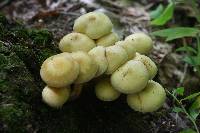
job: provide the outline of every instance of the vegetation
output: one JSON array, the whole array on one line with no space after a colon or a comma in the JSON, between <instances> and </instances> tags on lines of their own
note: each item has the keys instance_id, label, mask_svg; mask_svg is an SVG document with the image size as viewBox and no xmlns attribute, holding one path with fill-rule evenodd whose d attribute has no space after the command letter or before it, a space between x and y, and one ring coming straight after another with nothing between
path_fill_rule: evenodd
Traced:
<instances>
[{"instance_id":1,"label":"vegetation","mask_svg":"<svg viewBox=\"0 0 200 133\"><path fill-rule=\"evenodd\" d=\"M178 105L178 107L175 105L173 109L174 112L179 113L184 113L192 123L194 127L195 131L191 129L187 129L181 132L185 132L189 130L191 132L195 132L199 133L199 130L197 125L196 120L200 112L199 108L195 102L190 106L188 110L186 108L183 104L183 101L189 100L187 101L194 100L199 94L200 96L200 92L192 94L186 97L179 100L177 97L180 95L181 96L183 96L184 92L184 88L182 87L175 89L172 93L168 91L167 91L170 96L172 96L172 97Z\"/></svg>"},{"instance_id":2,"label":"vegetation","mask_svg":"<svg viewBox=\"0 0 200 133\"><path fill-rule=\"evenodd\" d=\"M156 31L152 33L152 35L166 38L167 42L176 40L177 39L181 40L182 44L183 45L175 50L178 52L184 52L185 54L185 58L184 56L183 61L190 65L195 69L193 69L200 77L200 40L199 36L200 32L199 28L197 27L200 21L200 16L198 10L198 4L196 0L187 1L187 0L180 0L174 1L170 1L169 2L168 6L164 9L162 5L159 5L156 10L152 11L151 14L151 18L154 19L151 24L155 26L164 26L167 22L175 17L174 11L176 7L180 4L185 4L191 7L195 17L197 21L196 25L192 27L188 27L184 26L183 27L177 26L173 26ZM196 103L198 102L194 100L199 94L200 96L200 92L193 93L188 96L187 95L183 98L179 100L179 96L183 97L184 93L184 89L185 88L181 87L180 88L174 89L172 93L167 90L166 90L171 97L175 100L174 107L173 111L177 113L184 113L191 122L193 124L195 131L191 129L186 129L181 132L187 132L191 133L195 132L199 133L199 130L198 125L196 121L198 116L200 112L199 107ZM191 38L194 45L190 44L188 44L187 38ZM185 101L189 101L189 103L194 102L192 105L185 104ZM176 106L177 103L179 107Z\"/></svg>"}]
</instances>

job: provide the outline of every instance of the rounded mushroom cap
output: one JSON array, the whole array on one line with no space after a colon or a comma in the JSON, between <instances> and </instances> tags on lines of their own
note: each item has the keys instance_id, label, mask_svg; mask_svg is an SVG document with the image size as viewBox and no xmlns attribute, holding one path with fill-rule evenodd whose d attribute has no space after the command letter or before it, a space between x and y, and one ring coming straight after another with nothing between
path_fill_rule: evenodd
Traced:
<instances>
[{"instance_id":1,"label":"rounded mushroom cap","mask_svg":"<svg viewBox=\"0 0 200 133\"><path fill-rule=\"evenodd\" d=\"M111 21L105 14L98 12L90 12L88 13L83 15L76 19L74 25L73 29L77 32L86 34L88 36L93 39L97 39L111 32L113 25Z\"/></svg>"},{"instance_id":2,"label":"rounded mushroom cap","mask_svg":"<svg viewBox=\"0 0 200 133\"><path fill-rule=\"evenodd\" d=\"M123 48L125 48L123 49L127 52L128 56L128 60L131 60L134 56L135 58L136 52L136 50L134 46L129 43L128 43L124 41L119 41L114 44L122 47Z\"/></svg>"},{"instance_id":3,"label":"rounded mushroom cap","mask_svg":"<svg viewBox=\"0 0 200 133\"><path fill-rule=\"evenodd\" d=\"M59 49L63 52L70 52L83 51L87 52L96 46L95 42L87 36L85 34L77 33L72 33L65 35L61 40L59 44Z\"/></svg>"},{"instance_id":4,"label":"rounded mushroom cap","mask_svg":"<svg viewBox=\"0 0 200 133\"><path fill-rule=\"evenodd\" d=\"M42 94L42 98L45 103L52 107L57 108L62 107L63 104L68 100L70 93L70 89L65 87L66 88L55 88L47 86L43 89Z\"/></svg>"},{"instance_id":5,"label":"rounded mushroom cap","mask_svg":"<svg viewBox=\"0 0 200 133\"><path fill-rule=\"evenodd\" d=\"M106 58L108 62L108 67L106 71L106 74L111 74L115 71L128 60L128 56L126 52L122 47L115 45L107 47L106 48Z\"/></svg>"},{"instance_id":6,"label":"rounded mushroom cap","mask_svg":"<svg viewBox=\"0 0 200 133\"><path fill-rule=\"evenodd\" d=\"M129 94L127 97L127 102L130 107L136 111L143 112L151 112L155 111L161 107L164 103L166 98L166 94L164 89L160 84L156 82L151 80L151 82L150 80L145 88L145 89L138 93L134 94Z\"/></svg>"},{"instance_id":7,"label":"rounded mushroom cap","mask_svg":"<svg viewBox=\"0 0 200 133\"><path fill-rule=\"evenodd\" d=\"M98 69L98 66L95 61L93 57L91 57L88 53L81 51L76 52L72 53L72 57L74 58L77 63L78 61L79 67L80 69L79 74L76 80L75 81L76 84L84 83L89 81L90 80L95 76Z\"/></svg>"},{"instance_id":8,"label":"rounded mushroom cap","mask_svg":"<svg viewBox=\"0 0 200 133\"><path fill-rule=\"evenodd\" d=\"M43 81L49 86L58 88L67 86L74 82L77 77L79 73L79 66L78 64L72 57L69 53L62 53L50 57L45 60L42 65L40 70L40 74Z\"/></svg>"},{"instance_id":9,"label":"rounded mushroom cap","mask_svg":"<svg viewBox=\"0 0 200 133\"><path fill-rule=\"evenodd\" d=\"M115 42L119 41L119 37L116 33L112 32L102 37L97 40L96 39L96 43L97 45L106 47L111 46L115 44Z\"/></svg>"},{"instance_id":10,"label":"rounded mushroom cap","mask_svg":"<svg viewBox=\"0 0 200 133\"><path fill-rule=\"evenodd\" d=\"M157 73L158 70L156 64L148 57L144 55L142 55L138 53L136 53L136 55L133 60L141 61L146 67L149 73L150 78L148 79L153 79Z\"/></svg>"},{"instance_id":11,"label":"rounded mushroom cap","mask_svg":"<svg viewBox=\"0 0 200 133\"><path fill-rule=\"evenodd\" d=\"M110 79L104 79L100 81L96 84L95 89L95 93L98 99L102 100L103 101L113 101L117 99L120 95L120 92L114 89L111 84L109 80Z\"/></svg>"},{"instance_id":12,"label":"rounded mushroom cap","mask_svg":"<svg viewBox=\"0 0 200 133\"><path fill-rule=\"evenodd\" d=\"M149 75L147 70L145 66L142 62L138 61L130 60L122 66L116 71L111 75L111 82L112 86L120 92L123 93L127 94L136 93L144 89L147 84L147 83L149 79Z\"/></svg>"},{"instance_id":13,"label":"rounded mushroom cap","mask_svg":"<svg viewBox=\"0 0 200 133\"><path fill-rule=\"evenodd\" d=\"M89 51L88 54L92 56L93 57L95 61L98 66L98 70L95 76L96 77L101 75L107 70L108 64L105 53L106 52L104 47L102 46L98 46L94 48Z\"/></svg>"},{"instance_id":14,"label":"rounded mushroom cap","mask_svg":"<svg viewBox=\"0 0 200 133\"><path fill-rule=\"evenodd\" d=\"M135 47L137 53L138 52L142 54L148 54L151 50L153 47L153 42L151 38L147 35L143 33L134 33L136 34L129 35L129 36L125 38L125 42L128 43L129 43Z\"/></svg>"}]
</instances>

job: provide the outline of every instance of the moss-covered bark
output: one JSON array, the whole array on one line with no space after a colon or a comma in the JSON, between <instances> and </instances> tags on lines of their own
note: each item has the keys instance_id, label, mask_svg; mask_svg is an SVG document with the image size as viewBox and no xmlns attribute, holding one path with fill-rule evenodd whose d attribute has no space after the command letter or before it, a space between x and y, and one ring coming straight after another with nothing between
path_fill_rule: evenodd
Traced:
<instances>
[{"instance_id":1,"label":"moss-covered bark","mask_svg":"<svg viewBox=\"0 0 200 133\"><path fill-rule=\"evenodd\" d=\"M1 96L0 115L3 130L8 131L14 131L18 132L25 131L27 125L30 121L33 114L32 108L34 103L36 99L40 98L40 90L42 83L39 77L39 69L42 62L48 57L56 53L56 48L53 48L52 39L52 35L48 31L44 30L29 30L25 28L19 24L15 23L9 23L3 15L0 15L0 92Z\"/></svg>"},{"instance_id":2,"label":"moss-covered bark","mask_svg":"<svg viewBox=\"0 0 200 133\"><path fill-rule=\"evenodd\" d=\"M153 115L149 114L145 115L133 111L129 109L125 101L125 97L123 96L115 102L101 102L97 100L94 94L92 85L89 85L84 88L84 92L78 100L66 103L62 109L53 109L44 104L41 100L41 92L44 85L40 78L39 71L41 63L48 57L59 52L56 45L54 45L52 34L45 30L27 29L19 24L17 23L9 23L4 16L0 14L0 124L0 132L39 132L62 133L64 132L69 133L110 133L139 132L155 132L154 129L158 130L167 131L168 129L160 125L165 117L166 113L157 113ZM160 126L159 129L155 128L156 126ZM173 132L173 129L169 130Z\"/></svg>"}]
</instances>

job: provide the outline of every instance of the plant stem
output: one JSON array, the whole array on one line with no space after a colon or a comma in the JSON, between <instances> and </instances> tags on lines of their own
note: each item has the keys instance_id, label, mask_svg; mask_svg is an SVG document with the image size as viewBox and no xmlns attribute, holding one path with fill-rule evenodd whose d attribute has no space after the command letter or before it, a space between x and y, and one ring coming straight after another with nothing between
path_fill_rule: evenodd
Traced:
<instances>
[{"instance_id":1,"label":"plant stem","mask_svg":"<svg viewBox=\"0 0 200 133\"><path fill-rule=\"evenodd\" d=\"M171 96L172 96L175 101L179 104L183 111L188 117L193 124L197 133L199 133L199 130L194 119L190 116L185 108L182 103L178 100L176 96L175 96L170 92L167 90L165 91Z\"/></svg>"},{"instance_id":2,"label":"plant stem","mask_svg":"<svg viewBox=\"0 0 200 133\"><path fill-rule=\"evenodd\" d=\"M190 4L193 9L194 13L195 11L195 16L198 22L200 23L200 19L199 12L198 8L197 3L195 0L191 0L189 4ZM187 0L187 2L188 2L188 1Z\"/></svg>"},{"instance_id":3,"label":"plant stem","mask_svg":"<svg viewBox=\"0 0 200 133\"><path fill-rule=\"evenodd\" d=\"M200 59L200 35L198 33L196 37L197 43L197 58ZM200 66L198 65L197 64L196 68L199 75L200 75Z\"/></svg>"}]
</instances>

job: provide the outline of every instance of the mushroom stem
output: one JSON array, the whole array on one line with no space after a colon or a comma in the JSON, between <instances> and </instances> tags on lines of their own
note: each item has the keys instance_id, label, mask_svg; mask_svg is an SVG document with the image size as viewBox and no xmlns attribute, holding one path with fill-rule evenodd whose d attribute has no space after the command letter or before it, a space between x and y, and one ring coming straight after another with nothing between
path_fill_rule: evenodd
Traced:
<instances>
[{"instance_id":1,"label":"mushroom stem","mask_svg":"<svg viewBox=\"0 0 200 133\"><path fill-rule=\"evenodd\" d=\"M71 87L71 92L69 100L71 101L75 100L80 97L82 91L83 85L81 84L72 84Z\"/></svg>"}]
</instances>

